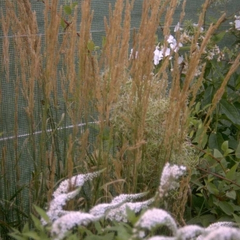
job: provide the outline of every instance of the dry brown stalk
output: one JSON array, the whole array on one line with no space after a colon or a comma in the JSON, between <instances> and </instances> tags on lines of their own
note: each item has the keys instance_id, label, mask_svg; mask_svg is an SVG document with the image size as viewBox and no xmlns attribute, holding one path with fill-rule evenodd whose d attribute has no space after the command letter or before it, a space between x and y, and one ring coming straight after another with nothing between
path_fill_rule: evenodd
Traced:
<instances>
[{"instance_id":1,"label":"dry brown stalk","mask_svg":"<svg viewBox=\"0 0 240 240\"><path fill-rule=\"evenodd\" d=\"M212 113L215 109L220 100L224 93L225 89L225 88L233 73L239 68L240 64L240 54L238 54L238 55L232 64L228 72L223 80L221 85L219 89L218 89L213 97L212 104L210 108L209 108L205 119L206 129L207 129L211 121L211 117L210 117Z\"/></svg>"},{"instance_id":2,"label":"dry brown stalk","mask_svg":"<svg viewBox=\"0 0 240 240\"><path fill-rule=\"evenodd\" d=\"M190 96L194 99L193 93L197 94L196 93L201 85L202 76L198 79L197 84L191 84L195 76L195 72L199 65L200 60L209 41L211 37L216 30L225 19L224 13L215 24L211 24L199 48L197 48L197 39L200 29L195 36L191 46L189 63L188 68L182 89L178 88L180 87L179 80L180 82L178 64L176 64L177 60L175 60L175 64L173 74L173 87L171 88L170 97L171 101L169 114L167 118L168 119L165 138L164 143L164 148L169 150L166 152L170 153L172 148L181 150L181 144L184 140L186 135L187 125L187 120L190 112L190 108L187 104ZM208 5L208 1L205 2L202 12L199 18L199 24L203 24L203 19L205 15L206 7ZM167 154L166 159L167 161L171 155ZM201 70L204 71L204 68Z\"/></svg>"}]
</instances>

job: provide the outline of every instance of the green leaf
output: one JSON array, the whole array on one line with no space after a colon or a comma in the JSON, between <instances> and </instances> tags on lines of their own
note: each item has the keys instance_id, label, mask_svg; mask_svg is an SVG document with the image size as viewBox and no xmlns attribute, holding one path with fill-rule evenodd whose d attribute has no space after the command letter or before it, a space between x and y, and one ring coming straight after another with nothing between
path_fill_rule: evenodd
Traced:
<instances>
[{"instance_id":1,"label":"green leaf","mask_svg":"<svg viewBox=\"0 0 240 240\"><path fill-rule=\"evenodd\" d=\"M226 152L228 149L228 141L224 141L221 146L221 149L224 151L222 152Z\"/></svg>"},{"instance_id":2,"label":"green leaf","mask_svg":"<svg viewBox=\"0 0 240 240\"><path fill-rule=\"evenodd\" d=\"M90 236L85 237L84 240L113 240L114 238L115 233L110 233L106 234L103 236L92 235Z\"/></svg>"},{"instance_id":3,"label":"green leaf","mask_svg":"<svg viewBox=\"0 0 240 240\"><path fill-rule=\"evenodd\" d=\"M218 195L219 193L219 191L213 183L209 182L207 182L206 185L209 192L215 195Z\"/></svg>"},{"instance_id":4,"label":"green leaf","mask_svg":"<svg viewBox=\"0 0 240 240\"><path fill-rule=\"evenodd\" d=\"M236 171L238 167L239 164L237 162L226 174L226 178L232 180L236 179Z\"/></svg>"},{"instance_id":5,"label":"green leaf","mask_svg":"<svg viewBox=\"0 0 240 240\"><path fill-rule=\"evenodd\" d=\"M76 5L77 7L78 3L79 2L74 2L71 4L71 8L74 9Z\"/></svg>"},{"instance_id":6,"label":"green leaf","mask_svg":"<svg viewBox=\"0 0 240 240\"><path fill-rule=\"evenodd\" d=\"M41 231L43 230L43 227L39 219L32 214L31 213L31 217L34 223L35 228Z\"/></svg>"},{"instance_id":7,"label":"green leaf","mask_svg":"<svg viewBox=\"0 0 240 240\"><path fill-rule=\"evenodd\" d=\"M35 232L30 232L26 233L23 233L24 236L29 237L35 240L41 240L40 236Z\"/></svg>"},{"instance_id":8,"label":"green leaf","mask_svg":"<svg viewBox=\"0 0 240 240\"><path fill-rule=\"evenodd\" d=\"M227 202L223 201L225 202L222 201L217 204L225 214L230 215L232 215L234 211L233 207Z\"/></svg>"},{"instance_id":9,"label":"green leaf","mask_svg":"<svg viewBox=\"0 0 240 240\"><path fill-rule=\"evenodd\" d=\"M22 233L29 232L29 227L28 223L26 223L23 228L22 231Z\"/></svg>"},{"instance_id":10,"label":"green leaf","mask_svg":"<svg viewBox=\"0 0 240 240\"><path fill-rule=\"evenodd\" d=\"M235 214L233 214L234 218L236 222L236 223L240 224L240 216L239 216Z\"/></svg>"},{"instance_id":11,"label":"green leaf","mask_svg":"<svg viewBox=\"0 0 240 240\"><path fill-rule=\"evenodd\" d=\"M227 191L226 194L227 197L234 200L236 199L236 191L232 190L233 191Z\"/></svg>"},{"instance_id":12,"label":"green leaf","mask_svg":"<svg viewBox=\"0 0 240 240\"><path fill-rule=\"evenodd\" d=\"M226 33L227 32L223 31L219 33L212 36L211 40L215 41L213 42L216 43L217 43L222 40Z\"/></svg>"},{"instance_id":13,"label":"green leaf","mask_svg":"<svg viewBox=\"0 0 240 240\"><path fill-rule=\"evenodd\" d=\"M224 159L224 157L221 152L217 149L214 149L213 154L214 157L220 160Z\"/></svg>"},{"instance_id":14,"label":"green leaf","mask_svg":"<svg viewBox=\"0 0 240 240\"><path fill-rule=\"evenodd\" d=\"M227 100L223 99L221 99L220 102L220 107L222 114L224 114L227 118L228 119L234 124L238 125L239 128L240 126L240 114L238 110L233 104L228 102Z\"/></svg>"},{"instance_id":15,"label":"green leaf","mask_svg":"<svg viewBox=\"0 0 240 240\"><path fill-rule=\"evenodd\" d=\"M64 6L64 11L67 15L71 15L72 11L71 7L69 6Z\"/></svg>"},{"instance_id":16,"label":"green leaf","mask_svg":"<svg viewBox=\"0 0 240 240\"><path fill-rule=\"evenodd\" d=\"M50 222L50 220L48 216L45 211L38 207L39 206L34 205L34 207L38 214L48 223Z\"/></svg>"},{"instance_id":17,"label":"green leaf","mask_svg":"<svg viewBox=\"0 0 240 240\"><path fill-rule=\"evenodd\" d=\"M26 240L26 237L19 236L14 233L11 233L8 235L17 240Z\"/></svg>"},{"instance_id":18,"label":"green leaf","mask_svg":"<svg viewBox=\"0 0 240 240\"><path fill-rule=\"evenodd\" d=\"M104 47L106 43L106 37L104 35L102 38L102 47Z\"/></svg>"},{"instance_id":19,"label":"green leaf","mask_svg":"<svg viewBox=\"0 0 240 240\"><path fill-rule=\"evenodd\" d=\"M87 47L89 51L93 51L95 49L95 45L93 41L91 40L89 40L87 44Z\"/></svg>"},{"instance_id":20,"label":"green leaf","mask_svg":"<svg viewBox=\"0 0 240 240\"><path fill-rule=\"evenodd\" d=\"M206 133L205 129L203 125L199 125L198 128L198 130L197 130L195 138L193 139L193 143L197 143L199 147L204 148L207 142L208 138L207 134Z\"/></svg>"},{"instance_id":21,"label":"green leaf","mask_svg":"<svg viewBox=\"0 0 240 240\"><path fill-rule=\"evenodd\" d=\"M102 230L103 232L102 227L99 221L96 221L94 224L95 227L98 233L98 234L102 232Z\"/></svg>"},{"instance_id":22,"label":"green leaf","mask_svg":"<svg viewBox=\"0 0 240 240\"><path fill-rule=\"evenodd\" d=\"M136 216L135 212L133 211L127 206L126 209L127 217L128 221L134 225L138 219Z\"/></svg>"},{"instance_id":23,"label":"green leaf","mask_svg":"<svg viewBox=\"0 0 240 240\"><path fill-rule=\"evenodd\" d=\"M67 25L66 24L62 18L60 23L62 28L65 29Z\"/></svg>"},{"instance_id":24,"label":"green leaf","mask_svg":"<svg viewBox=\"0 0 240 240\"><path fill-rule=\"evenodd\" d=\"M239 142L235 152L236 157L239 159L240 159L240 142Z\"/></svg>"},{"instance_id":25,"label":"green leaf","mask_svg":"<svg viewBox=\"0 0 240 240\"><path fill-rule=\"evenodd\" d=\"M209 148L214 149L220 149L222 144L223 144L224 140L221 133L217 132L218 133L211 133L209 137L209 141L208 144Z\"/></svg>"}]
</instances>

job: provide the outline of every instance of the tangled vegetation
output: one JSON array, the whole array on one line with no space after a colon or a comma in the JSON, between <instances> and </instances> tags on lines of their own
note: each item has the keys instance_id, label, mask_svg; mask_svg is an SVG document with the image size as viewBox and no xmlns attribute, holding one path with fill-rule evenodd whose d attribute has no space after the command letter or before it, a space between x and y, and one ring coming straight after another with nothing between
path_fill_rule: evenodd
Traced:
<instances>
[{"instance_id":1,"label":"tangled vegetation","mask_svg":"<svg viewBox=\"0 0 240 240\"><path fill-rule=\"evenodd\" d=\"M39 33L38 20L29 0L21 1L6 0L7 13L1 15L1 26L4 37L2 61L5 81L13 86L15 97L13 116L13 157L10 162L7 155L11 148L7 141L2 150L1 161L0 223L2 237L6 239L107 239L111 240L142 239L152 240L215 239L235 239L239 236L240 210L239 206L240 196L239 168L240 150L239 136L240 120L239 79L240 63L240 11L234 16L221 15L219 19L206 19L208 8L229 2L205 0L196 23L184 18L187 0L143 0L141 23L138 29L131 30L131 14L135 1L116 0L115 6L109 6L109 17L104 19L105 31L102 46L96 46L91 36L91 25L94 14L91 9L91 1L83 0L79 3L68 2L65 6L59 6L58 0L42 1L44 8L44 38ZM29 130L23 143L19 140L19 120L24 114ZM182 8L177 25L172 29L174 13L178 7ZM21 172L19 165L28 165L27 183L23 182L26 172ZM15 56L13 63L9 48L10 44L14 48ZM10 73L14 68L18 77L12 80ZM221 25L230 21L227 31ZM10 31L15 37L10 41L8 37ZM161 28L161 36L157 38L156 34ZM19 107L20 100L24 102L24 107ZM227 38L228 46L223 44ZM163 27L158 24L164 22Z\"/></svg>"}]
</instances>

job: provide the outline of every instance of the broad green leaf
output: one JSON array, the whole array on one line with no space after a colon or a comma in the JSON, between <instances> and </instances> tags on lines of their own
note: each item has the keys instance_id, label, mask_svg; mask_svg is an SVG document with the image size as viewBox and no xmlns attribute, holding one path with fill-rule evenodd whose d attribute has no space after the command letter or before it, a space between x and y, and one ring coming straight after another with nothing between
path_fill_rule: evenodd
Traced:
<instances>
[{"instance_id":1,"label":"broad green leaf","mask_svg":"<svg viewBox=\"0 0 240 240\"><path fill-rule=\"evenodd\" d=\"M219 33L212 36L211 40L215 41L213 42L216 43L217 43L222 40L226 33L227 32L223 31Z\"/></svg>"},{"instance_id":2,"label":"broad green leaf","mask_svg":"<svg viewBox=\"0 0 240 240\"><path fill-rule=\"evenodd\" d=\"M224 158L224 157L221 152L217 149L214 149L213 154L214 157L220 160Z\"/></svg>"},{"instance_id":3,"label":"broad green leaf","mask_svg":"<svg viewBox=\"0 0 240 240\"><path fill-rule=\"evenodd\" d=\"M89 51L93 51L95 49L95 45L93 41L91 40L89 40L87 44L87 47Z\"/></svg>"},{"instance_id":4,"label":"broad green leaf","mask_svg":"<svg viewBox=\"0 0 240 240\"><path fill-rule=\"evenodd\" d=\"M106 43L106 37L104 35L102 38L102 47L104 47Z\"/></svg>"},{"instance_id":5,"label":"broad green leaf","mask_svg":"<svg viewBox=\"0 0 240 240\"><path fill-rule=\"evenodd\" d=\"M114 238L115 233L110 233L106 234L104 236L100 236L94 235L88 236L85 238L83 239L86 240L113 240Z\"/></svg>"},{"instance_id":6,"label":"broad green leaf","mask_svg":"<svg viewBox=\"0 0 240 240\"><path fill-rule=\"evenodd\" d=\"M11 233L8 235L17 240L25 240L28 238L26 237L19 236L14 234L16 233Z\"/></svg>"},{"instance_id":7,"label":"broad green leaf","mask_svg":"<svg viewBox=\"0 0 240 240\"><path fill-rule=\"evenodd\" d=\"M23 228L22 232L25 233L25 232L29 232L29 227L28 223L26 223Z\"/></svg>"},{"instance_id":8,"label":"broad green leaf","mask_svg":"<svg viewBox=\"0 0 240 240\"><path fill-rule=\"evenodd\" d=\"M196 134L195 139L194 137L193 143L197 143L199 147L200 146L202 148L204 148L207 142L208 138L207 133L206 135L205 129L203 125L199 126L197 131Z\"/></svg>"},{"instance_id":9,"label":"broad green leaf","mask_svg":"<svg viewBox=\"0 0 240 240\"><path fill-rule=\"evenodd\" d=\"M217 132L218 133L211 133L209 137L209 141L208 144L209 148L214 149L221 149L221 145L223 144L224 140L222 136L222 134Z\"/></svg>"},{"instance_id":10,"label":"broad green leaf","mask_svg":"<svg viewBox=\"0 0 240 240\"><path fill-rule=\"evenodd\" d=\"M226 194L227 197L234 200L236 199L236 191L232 190L233 191L227 191Z\"/></svg>"},{"instance_id":11,"label":"broad green leaf","mask_svg":"<svg viewBox=\"0 0 240 240\"><path fill-rule=\"evenodd\" d=\"M229 146L228 145L228 141L224 141L221 146L221 150L222 148L223 152L226 152L227 151Z\"/></svg>"},{"instance_id":12,"label":"broad green leaf","mask_svg":"<svg viewBox=\"0 0 240 240\"><path fill-rule=\"evenodd\" d=\"M34 207L38 214L48 223L50 222L50 220L48 216L44 210L43 210L39 207L35 205L34 206Z\"/></svg>"},{"instance_id":13,"label":"broad green leaf","mask_svg":"<svg viewBox=\"0 0 240 240\"><path fill-rule=\"evenodd\" d=\"M209 182L207 182L206 185L209 192L215 195L218 195L219 193L219 191L213 183Z\"/></svg>"},{"instance_id":14,"label":"broad green leaf","mask_svg":"<svg viewBox=\"0 0 240 240\"><path fill-rule=\"evenodd\" d=\"M239 142L235 152L236 157L239 159L240 159L240 142Z\"/></svg>"},{"instance_id":15,"label":"broad green leaf","mask_svg":"<svg viewBox=\"0 0 240 240\"><path fill-rule=\"evenodd\" d=\"M64 6L64 11L67 15L71 15L72 11L71 7L69 6Z\"/></svg>"},{"instance_id":16,"label":"broad green leaf","mask_svg":"<svg viewBox=\"0 0 240 240\"><path fill-rule=\"evenodd\" d=\"M35 240L41 240L40 236L35 232L30 232L22 234L27 237L29 237Z\"/></svg>"},{"instance_id":17,"label":"broad green leaf","mask_svg":"<svg viewBox=\"0 0 240 240\"><path fill-rule=\"evenodd\" d=\"M238 167L239 164L237 162L226 174L226 178L232 180L236 179L236 171Z\"/></svg>"},{"instance_id":18,"label":"broad green leaf","mask_svg":"<svg viewBox=\"0 0 240 240\"><path fill-rule=\"evenodd\" d=\"M67 25L66 24L62 18L60 23L62 28L65 29Z\"/></svg>"},{"instance_id":19,"label":"broad green leaf","mask_svg":"<svg viewBox=\"0 0 240 240\"><path fill-rule=\"evenodd\" d=\"M102 227L99 221L96 221L94 224L95 227L98 233L101 233L102 231Z\"/></svg>"},{"instance_id":20,"label":"broad green leaf","mask_svg":"<svg viewBox=\"0 0 240 240\"><path fill-rule=\"evenodd\" d=\"M71 8L74 9L76 5L77 7L78 3L79 2L74 2L71 4Z\"/></svg>"},{"instance_id":21,"label":"broad green leaf","mask_svg":"<svg viewBox=\"0 0 240 240\"><path fill-rule=\"evenodd\" d=\"M223 201L225 202L222 201L217 204L221 209L222 211L228 215L232 215L234 211L233 207L227 202Z\"/></svg>"},{"instance_id":22,"label":"broad green leaf","mask_svg":"<svg viewBox=\"0 0 240 240\"><path fill-rule=\"evenodd\" d=\"M211 85L207 87L204 92L204 97L202 101L202 107L206 107L204 106L211 104L212 102L213 97L214 93L213 94L214 89L215 88Z\"/></svg>"},{"instance_id":23,"label":"broad green leaf","mask_svg":"<svg viewBox=\"0 0 240 240\"><path fill-rule=\"evenodd\" d=\"M32 214L31 213L31 217L34 223L35 228L41 231L43 228L41 223L39 219Z\"/></svg>"},{"instance_id":24,"label":"broad green leaf","mask_svg":"<svg viewBox=\"0 0 240 240\"><path fill-rule=\"evenodd\" d=\"M240 216L237 215L233 213L234 218L236 222L236 223L240 224Z\"/></svg>"},{"instance_id":25,"label":"broad green leaf","mask_svg":"<svg viewBox=\"0 0 240 240\"><path fill-rule=\"evenodd\" d=\"M240 114L236 107L231 103L230 103L226 100L225 99L221 99L220 102L220 107L222 114L223 114L234 124L238 125L239 128L240 126Z\"/></svg>"},{"instance_id":26,"label":"broad green leaf","mask_svg":"<svg viewBox=\"0 0 240 240\"><path fill-rule=\"evenodd\" d=\"M134 225L136 222L138 218L136 216L135 212L133 211L128 207L126 207L126 211L128 220L130 223Z\"/></svg>"}]
</instances>

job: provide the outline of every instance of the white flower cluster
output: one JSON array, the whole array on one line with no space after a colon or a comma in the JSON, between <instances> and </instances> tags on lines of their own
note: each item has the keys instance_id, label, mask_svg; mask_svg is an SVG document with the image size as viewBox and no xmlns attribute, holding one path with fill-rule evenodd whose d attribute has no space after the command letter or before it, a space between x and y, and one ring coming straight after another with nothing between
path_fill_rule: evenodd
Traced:
<instances>
[{"instance_id":1,"label":"white flower cluster","mask_svg":"<svg viewBox=\"0 0 240 240\"><path fill-rule=\"evenodd\" d=\"M49 218L52 223L51 234L55 240L61 240L66 236L67 232L76 226L83 225L87 225L92 222L97 221L105 217L106 219L118 221L127 221L127 208L128 208L138 214L142 209L146 209L154 200L153 198L143 202L138 202L132 203L131 201L144 197L148 193L128 194L122 194L113 198L110 203L105 203L99 204L90 209L89 213L78 211L71 211L63 210L64 205L66 204L68 200L72 199L78 195L81 188L87 180L91 180L95 177L99 176L102 171L97 171L97 172L85 174L80 174L71 178L67 180L62 181L59 186L53 194L53 199L50 203L49 208L47 214ZM74 191L68 192L71 187L78 187ZM45 225L47 224L42 218L42 224Z\"/></svg>"},{"instance_id":2,"label":"white flower cluster","mask_svg":"<svg viewBox=\"0 0 240 240\"><path fill-rule=\"evenodd\" d=\"M157 46L155 49L154 54L154 65L158 65L159 63L163 58L171 55L171 51L176 52L178 51L181 46L182 48L182 43L178 43L176 39L171 35L169 35L167 39L167 43L169 44L169 47L165 47L161 46L162 47ZM179 65L183 60L183 58L181 56L179 59ZM175 27L176 32L179 29Z\"/></svg>"},{"instance_id":3,"label":"white flower cluster","mask_svg":"<svg viewBox=\"0 0 240 240\"><path fill-rule=\"evenodd\" d=\"M51 222L52 222L59 218L59 217L68 213L68 211L64 211L63 208L65 206L66 202L73 198L80 192L80 188L77 189L69 193L64 194L60 194L50 202L49 209L47 212L47 214ZM44 226L46 223L43 219L42 222Z\"/></svg>"},{"instance_id":4,"label":"white flower cluster","mask_svg":"<svg viewBox=\"0 0 240 240\"><path fill-rule=\"evenodd\" d=\"M133 229L134 237L140 239L138 238L149 240L231 240L240 239L240 230L236 224L231 222L223 222L215 223L206 228L201 227L196 225L190 225L179 228L178 229L175 221L168 212L160 209L153 208L146 211L135 224ZM158 229L158 232L162 227L167 227L171 232L171 236L153 236L146 239L146 232Z\"/></svg>"},{"instance_id":5,"label":"white flower cluster","mask_svg":"<svg viewBox=\"0 0 240 240\"><path fill-rule=\"evenodd\" d=\"M68 211L64 211L63 208L68 200L75 198L77 194L79 194L81 188L84 184L86 181L91 180L96 177L100 175L103 170L100 171L97 171L92 173L84 174L80 174L72 177L72 178L62 181L57 189L54 191L53 196L53 200L50 202L49 207L47 214L51 222L52 222L59 218L59 217L69 213ZM77 187L77 189L73 191L69 192L70 187ZM46 223L42 218L42 222L44 226Z\"/></svg>"},{"instance_id":6,"label":"white flower cluster","mask_svg":"<svg viewBox=\"0 0 240 240\"><path fill-rule=\"evenodd\" d=\"M187 173L187 168L184 166L172 165L172 166L168 163L166 163L163 169L161 176L159 190L159 194L160 198L168 196L169 191L177 189L179 186L179 179Z\"/></svg>"},{"instance_id":7,"label":"white flower cluster","mask_svg":"<svg viewBox=\"0 0 240 240\"><path fill-rule=\"evenodd\" d=\"M140 218L136 223L133 231L136 237L140 237L138 238L144 237L145 234L144 233L145 230L149 230L150 231L157 228L158 227L164 226L171 230L172 234L175 235L176 235L177 231L177 225L175 221L169 213L164 210L155 208L153 208L148 210L140 217Z\"/></svg>"},{"instance_id":8,"label":"white flower cluster","mask_svg":"<svg viewBox=\"0 0 240 240\"><path fill-rule=\"evenodd\" d=\"M240 30L240 16L236 16L235 14L235 22L234 20L235 28L236 30Z\"/></svg>"},{"instance_id":9,"label":"white flower cluster","mask_svg":"<svg viewBox=\"0 0 240 240\"><path fill-rule=\"evenodd\" d=\"M96 221L100 219L99 217L96 217L91 214L81 212L77 212L73 211L57 219L52 225L51 233L54 238L54 240L59 240L63 239L66 235L66 233L74 227L79 225L83 225L85 226L92 222Z\"/></svg>"},{"instance_id":10,"label":"white flower cluster","mask_svg":"<svg viewBox=\"0 0 240 240\"><path fill-rule=\"evenodd\" d=\"M112 221L114 220L118 222L127 222L127 208L135 213L139 213L142 210L144 210L148 208L150 204L151 204L154 202L154 198L151 198L151 199L141 202L137 202L131 203L133 202L127 202L123 204L118 208L113 209L106 215L106 219L108 219Z\"/></svg>"},{"instance_id":11,"label":"white flower cluster","mask_svg":"<svg viewBox=\"0 0 240 240\"><path fill-rule=\"evenodd\" d=\"M51 234L54 240L63 240L67 235L68 231L77 226L81 225L85 226L92 222L105 218L106 220L127 222L127 217L128 209L136 213L140 213L142 210L146 210L136 223L133 230L133 237L148 240L212 240L214 239L223 240L239 239L240 231L236 224L227 222L214 223L207 228L203 228L195 225L191 225L180 228L178 228L176 222L169 213L164 210L155 208L149 209L149 206L157 199L153 198L142 202L131 202L137 199L144 197L147 193L129 194L124 194L114 197L110 203L102 203L92 207L88 213L79 211L72 211L62 210L67 201L74 198L80 192L80 188L84 183L85 181L90 180L99 175L103 171L97 171L99 172L78 175L70 179L70 182L63 181L53 195L54 197L50 204L47 214L52 223ZM168 192L179 187L179 179L186 174L187 170L185 166L171 165L167 162L163 169L160 182L159 193L161 197L167 196ZM167 227L173 235L171 236L156 236L146 239L147 236L146 231L151 231L157 228L161 229L161 227ZM68 192L69 186L74 183L74 185L79 187L73 191ZM47 223L42 220L43 225Z\"/></svg>"},{"instance_id":12,"label":"white flower cluster","mask_svg":"<svg viewBox=\"0 0 240 240\"><path fill-rule=\"evenodd\" d=\"M74 176L69 179L67 179L61 182L59 186L53 194L54 199L55 198L59 195L64 194L62 193L66 193L69 191L70 187L79 187L83 186L86 181L91 180L89 181L93 180L93 178L97 177L101 174L103 170L99 171L98 171L91 173L85 174L81 174Z\"/></svg>"}]
</instances>

